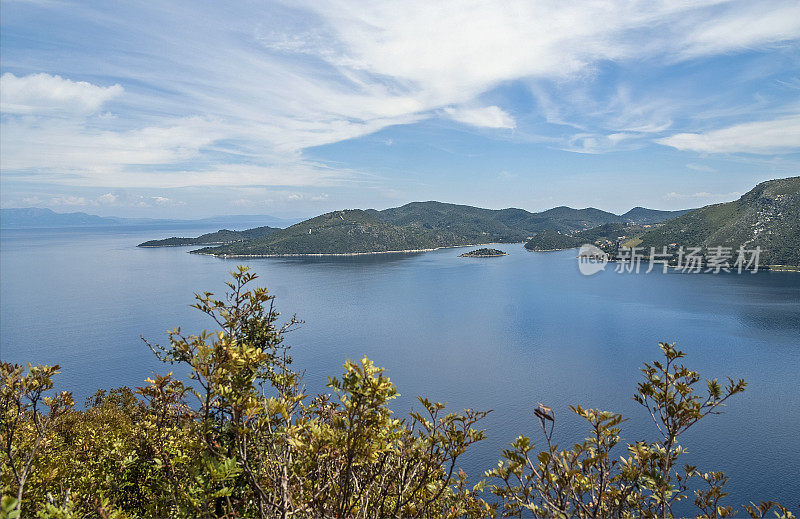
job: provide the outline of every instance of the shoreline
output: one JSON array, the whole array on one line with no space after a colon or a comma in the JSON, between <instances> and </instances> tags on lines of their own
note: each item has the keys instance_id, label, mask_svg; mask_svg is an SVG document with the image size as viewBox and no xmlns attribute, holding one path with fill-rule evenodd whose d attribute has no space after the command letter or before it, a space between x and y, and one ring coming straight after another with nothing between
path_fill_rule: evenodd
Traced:
<instances>
[{"instance_id":1,"label":"shoreline","mask_svg":"<svg viewBox=\"0 0 800 519\"><path fill-rule=\"evenodd\" d=\"M280 254L216 254L205 252L188 251L188 253L226 259L245 258L280 258L303 257L344 257L389 254L411 254L429 252L446 249L452 249L466 247L474 247L490 245L514 245L527 242L521 242L469 244L420 249L342 253L302 253ZM773 272L787 272L800 273L800 266L778 265L763 265L758 269ZM581 247L573 247L557 249L548 249L538 250L523 248L527 252L553 252L578 249ZM469 256L459 255L459 257L495 257L493 256ZM674 269L679 268L670 264L669 268ZM160 246L149 246L144 248L157 248ZM642 263L650 263L643 259ZM618 261L611 258L610 262ZM181 245L170 245L176 247Z\"/></svg>"},{"instance_id":2,"label":"shoreline","mask_svg":"<svg viewBox=\"0 0 800 519\"><path fill-rule=\"evenodd\" d=\"M190 254L204 255L221 258L260 258L283 257L339 257L388 254L407 254L429 252L445 249L450 249L466 247L474 247L488 245L507 245L524 243L526 242L517 242L499 243L495 242L489 243L469 244L437 247L433 248L386 251L357 252L349 253L299 253L277 254L215 254L207 252L203 252L189 251Z\"/></svg>"},{"instance_id":3,"label":"shoreline","mask_svg":"<svg viewBox=\"0 0 800 519\"><path fill-rule=\"evenodd\" d=\"M575 249L579 249L581 247L569 247L567 248L545 249L531 249L525 248L526 251L531 252L551 252L567 250Z\"/></svg>"},{"instance_id":4,"label":"shoreline","mask_svg":"<svg viewBox=\"0 0 800 519\"><path fill-rule=\"evenodd\" d=\"M140 244L136 246L139 248L153 248L176 247L186 247L209 246L214 246L227 245L233 242L210 242L208 243L182 244L175 244L153 245L146 245Z\"/></svg>"}]
</instances>

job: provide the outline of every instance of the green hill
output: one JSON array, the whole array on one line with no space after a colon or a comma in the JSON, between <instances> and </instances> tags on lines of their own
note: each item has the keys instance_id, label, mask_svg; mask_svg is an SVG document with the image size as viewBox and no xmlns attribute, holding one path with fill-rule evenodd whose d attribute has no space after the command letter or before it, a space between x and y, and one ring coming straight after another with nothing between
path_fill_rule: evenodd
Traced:
<instances>
[{"instance_id":1,"label":"green hill","mask_svg":"<svg viewBox=\"0 0 800 519\"><path fill-rule=\"evenodd\" d=\"M761 246L760 264L800 266L800 177L788 178L763 182L735 201L707 206L668 221L661 226L643 234L641 246L648 250L651 246L660 250L664 245L673 250L679 247L702 247L723 246L738 249L741 245L750 250Z\"/></svg>"},{"instance_id":2,"label":"green hill","mask_svg":"<svg viewBox=\"0 0 800 519\"><path fill-rule=\"evenodd\" d=\"M534 213L514 208L495 210L430 201L410 203L400 207L383 210L347 210L328 213L256 239L239 240L216 247L208 247L194 252L206 254L234 256L244 255L345 254L429 249L487 243L507 243L524 242L537 233L548 230L569 233L581 231L611 222L623 225L626 220L621 216L595 209L576 209L561 207L540 213Z\"/></svg>"},{"instance_id":3,"label":"green hill","mask_svg":"<svg viewBox=\"0 0 800 519\"><path fill-rule=\"evenodd\" d=\"M536 234L525 244L525 248L529 250L540 251L546 251L567 249L580 247L585 242L581 242L580 239L571 234L553 230L543 230Z\"/></svg>"},{"instance_id":4,"label":"green hill","mask_svg":"<svg viewBox=\"0 0 800 519\"><path fill-rule=\"evenodd\" d=\"M620 216L627 223L636 225L653 224L665 221L672 218L688 213L691 209L671 211L657 210L649 209L642 207L636 207Z\"/></svg>"},{"instance_id":5,"label":"green hill","mask_svg":"<svg viewBox=\"0 0 800 519\"><path fill-rule=\"evenodd\" d=\"M385 222L422 231L435 231L461 243L484 243L488 241L507 242L518 242L524 240L526 231L524 225L510 225L497 216L498 211L462 205L448 204L437 202L415 202L399 207L381 211L369 210L371 214ZM524 211L527 215L534 216L533 214Z\"/></svg>"},{"instance_id":6,"label":"green hill","mask_svg":"<svg viewBox=\"0 0 800 519\"><path fill-rule=\"evenodd\" d=\"M513 208L495 210L430 201L410 203L400 207L371 212L384 221L397 225L409 225L427 229L448 230L466 238L480 239L488 235L494 237L496 241L523 241L533 234L543 230L551 230L570 232L586 229L613 222L623 223L627 221L626 217L593 208L575 209L563 206L538 213L532 213L521 209ZM666 213L661 220L678 215L668 211L653 211L657 213Z\"/></svg>"},{"instance_id":7,"label":"green hill","mask_svg":"<svg viewBox=\"0 0 800 519\"><path fill-rule=\"evenodd\" d=\"M224 229L211 233L207 233L195 238L174 237L158 240L149 240L138 245L138 247L164 247L173 246L204 245L225 244L239 241L257 239L279 231L280 229L267 226L263 226L241 231L235 231Z\"/></svg>"},{"instance_id":8,"label":"green hill","mask_svg":"<svg viewBox=\"0 0 800 519\"><path fill-rule=\"evenodd\" d=\"M610 223L574 233L563 233L556 231L546 230L536 234L524 245L527 250L542 251L575 248L588 243L592 243L609 252L613 252L620 242L637 237L648 230L640 225L628 225L620 223Z\"/></svg>"},{"instance_id":9,"label":"green hill","mask_svg":"<svg viewBox=\"0 0 800 519\"><path fill-rule=\"evenodd\" d=\"M454 243L455 236L412 227L403 227L384 222L375 216L373 212L361 210L343 210L329 213L307 220L262 238L215 247L205 248L192 252L219 255L281 255L304 254L338 254L430 249Z\"/></svg>"}]
</instances>

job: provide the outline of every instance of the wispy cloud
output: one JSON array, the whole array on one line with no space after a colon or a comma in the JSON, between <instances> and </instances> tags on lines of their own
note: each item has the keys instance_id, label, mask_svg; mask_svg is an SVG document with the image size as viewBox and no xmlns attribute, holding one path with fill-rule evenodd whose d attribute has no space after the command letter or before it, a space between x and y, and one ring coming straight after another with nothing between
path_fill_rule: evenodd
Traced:
<instances>
[{"instance_id":1,"label":"wispy cloud","mask_svg":"<svg viewBox=\"0 0 800 519\"><path fill-rule=\"evenodd\" d=\"M26 178L54 183L116 187L247 186L315 186L364 180L353 169L328 167L307 158L309 149L364 136L389 127L441 117L504 134L523 125L514 107L484 96L502 85L521 80L542 86L535 95L540 115L549 123L578 129L552 139L560 149L589 154L637 147L652 140L679 149L707 152L746 151L769 154L797 149L797 119L780 119L704 131L683 127L672 137L676 98L642 95L622 83L610 92L592 91L592 80L602 63L676 62L748 49L762 49L800 38L800 6L794 1L706 1L692 2L642 1L582 2L499 0L475 3L419 0L365 3L351 0L206 4L176 0L166 8L158 3L139 1L91 6L80 2L43 4L42 10L60 21L49 34L54 50L13 53L4 49L4 66L16 72L2 75L2 169L30 173ZM73 46L74 34L62 27L121 35L110 47L99 38Z\"/></svg>"},{"instance_id":2,"label":"wispy cloud","mask_svg":"<svg viewBox=\"0 0 800 519\"><path fill-rule=\"evenodd\" d=\"M740 153L769 154L796 151L800 151L800 115L765 121L759 121L739 124L724 128L701 133L682 133L659 139L658 143L681 150L687 150L706 153Z\"/></svg>"},{"instance_id":3,"label":"wispy cloud","mask_svg":"<svg viewBox=\"0 0 800 519\"><path fill-rule=\"evenodd\" d=\"M462 108L448 107L443 110L449 117L456 121L476 127L513 129L516 127L516 122L512 116L497 106L490 106L479 108Z\"/></svg>"}]
</instances>

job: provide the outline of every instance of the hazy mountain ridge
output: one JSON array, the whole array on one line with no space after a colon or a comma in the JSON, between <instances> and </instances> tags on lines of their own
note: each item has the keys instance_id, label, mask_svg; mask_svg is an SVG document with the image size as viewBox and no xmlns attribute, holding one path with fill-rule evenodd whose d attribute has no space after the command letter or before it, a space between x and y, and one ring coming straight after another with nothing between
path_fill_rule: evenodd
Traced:
<instances>
[{"instance_id":1,"label":"hazy mountain ridge","mask_svg":"<svg viewBox=\"0 0 800 519\"><path fill-rule=\"evenodd\" d=\"M119 224L119 219L111 217L102 217L81 212L65 213L57 213L49 209L39 208L9 208L0 210L0 225L4 228L42 228L76 226L106 226Z\"/></svg>"},{"instance_id":2,"label":"hazy mountain ridge","mask_svg":"<svg viewBox=\"0 0 800 519\"><path fill-rule=\"evenodd\" d=\"M280 228L296 223L299 219L291 219L279 218L268 215L227 215L196 219L172 219L117 217L110 216L104 217L81 212L59 213L50 209L29 207L27 208L6 208L0 209L0 227L8 229L86 227L131 226L147 225L154 226L189 226L212 225L245 227L269 226Z\"/></svg>"}]
</instances>

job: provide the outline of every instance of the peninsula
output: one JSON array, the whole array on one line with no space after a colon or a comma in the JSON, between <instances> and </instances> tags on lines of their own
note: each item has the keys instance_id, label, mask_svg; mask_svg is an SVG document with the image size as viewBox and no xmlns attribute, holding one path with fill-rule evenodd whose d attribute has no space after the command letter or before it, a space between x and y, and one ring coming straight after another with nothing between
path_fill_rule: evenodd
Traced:
<instances>
[{"instance_id":1,"label":"peninsula","mask_svg":"<svg viewBox=\"0 0 800 519\"><path fill-rule=\"evenodd\" d=\"M800 176L762 182L735 201L705 206L659 223L639 225L605 224L588 230L568 232L553 230L545 230L535 234L525 245L525 249L537 251L576 248L587 243L594 244L614 257L620 247L640 247L643 254L648 255L652 247L660 253L665 250L676 255L682 246L685 250L692 247L708 248L721 247L735 251L742 247L748 250L760 249L760 264L775 270L797 270L800 265Z\"/></svg>"}]
</instances>

